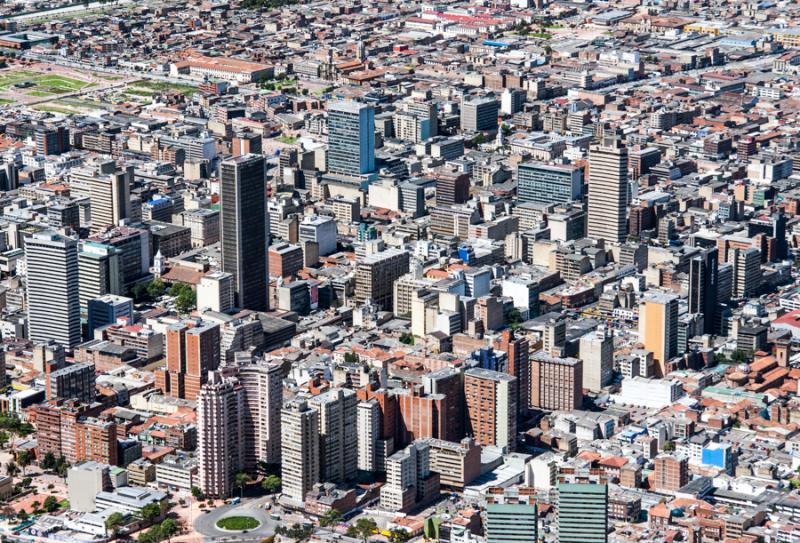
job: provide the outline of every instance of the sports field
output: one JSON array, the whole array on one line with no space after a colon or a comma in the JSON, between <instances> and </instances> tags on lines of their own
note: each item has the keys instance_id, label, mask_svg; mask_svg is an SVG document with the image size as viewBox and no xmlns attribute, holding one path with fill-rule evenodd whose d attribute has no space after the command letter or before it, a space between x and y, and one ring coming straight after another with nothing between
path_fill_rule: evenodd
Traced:
<instances>
[{"instance_id":1,"label":"sports field","mask_svg":"<svg viewBox=\"0 0 800 543\"><path fill-rule=\"evenodd\" d=\"M17 92L31 96L40 97L72 93L92 85L93 84L60 75L24 70L2 70L0 74L0 92Z\"/></svg>"}]
</instances>

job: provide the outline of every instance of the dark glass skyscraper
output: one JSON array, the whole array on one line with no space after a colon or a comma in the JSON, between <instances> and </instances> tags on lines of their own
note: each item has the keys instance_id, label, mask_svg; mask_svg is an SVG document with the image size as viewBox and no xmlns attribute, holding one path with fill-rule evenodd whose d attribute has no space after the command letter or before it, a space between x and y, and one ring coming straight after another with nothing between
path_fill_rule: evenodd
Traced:
<instances>
[{"instance_id":1,"label":"dark glass skyscraper","mask_svg":"<svg viewBox=\"0 0 800 543\"><path fill-rule=\"evenodd\" d=\"M222 161L220 167L222 266L223 271L231 273L234 278L236 307L262 311L268 310L267 281L267 260L268 228L266 206L265 165L263 156L248 154Z\"/></svg>"},{"instance_id":2,"label":"dark glass skyscraper","mask_svg":"<svg viewBox=\"0 0 800 543\"><path fill-rule=\"evenodd\" d=\"M717 310L718 252L716 248L703 249L699 255L693 257L689 262L689 294L688 298L689 308L689 313L703 313L703 327L704 333L711 334L715 333L715 314Z\"/></svg>"}]
</instances>

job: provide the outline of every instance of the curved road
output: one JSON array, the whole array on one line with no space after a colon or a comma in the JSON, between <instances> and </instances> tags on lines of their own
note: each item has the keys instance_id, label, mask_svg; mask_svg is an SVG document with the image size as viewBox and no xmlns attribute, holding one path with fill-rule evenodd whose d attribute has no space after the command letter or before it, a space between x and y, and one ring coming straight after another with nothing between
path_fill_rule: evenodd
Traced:
<instances>
[{"instance_id":1,"label":"curved road","mask_svg":"<svg viewBox=\"0 0 800 543\"><path fill-rule=\"evenodd\" d=\"M260 498L255 500L233 505L225 505L211 510L198 516L194 522L194 529L205 537L219 540L223 538L229 541L239 541L260 540L273 534L277 523L269 517L268 511L260 508L269 498ZM233 516L250 516L261 522L260 526L246 533L228 531L217 528L216 523L221 519Z\"/></svg>"}]
</instances>

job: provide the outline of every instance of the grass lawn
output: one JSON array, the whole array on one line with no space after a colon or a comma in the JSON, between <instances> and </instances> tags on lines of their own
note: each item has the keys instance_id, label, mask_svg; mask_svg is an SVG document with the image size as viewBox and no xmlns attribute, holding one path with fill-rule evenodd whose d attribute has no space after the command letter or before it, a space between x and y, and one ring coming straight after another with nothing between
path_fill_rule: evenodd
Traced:
<instances>
[{"instance_id":1,"label":"grass lawn","mask_svg":"<svg viewBox=\"0 0 800 543\"><path fill-rule=\"evenodd\" d=\"M217 527L222 529L229 530L238 531L255 529L260 526L260 522L253 517L245 516L233 516L221 519L216 523Z\"/></svg>"},{"instance_id":2,"label":"grass lawn","mask_svg":"<svg viewBox=\"0 0 800 543\"><path fill-rule=\"evenodd\" d=\"M177 84L166 82L146 80L140 80L131 84L132 87L139 88L140 92L143 89L149 89L152 94L152 91L174 90L183 94L190 95L197 92L197 88L191 85Z\"/></svg>"},{"instance_id":3,"label":"grass lawn","mask_svg":"<svg viewBox=\"0 0 800 543\"><path fill-rule=\"evenodd\" d=\"M154 91L134 88L124 90L124 94L135 96L151 97Z\"/></svg>"},{"instance_id":4,"label":"grass lawn","mask_svg":"<svg viewBox=\"0 0 800 543\"><path fill-rule=\"evenodd\" d=\"M61 113L59 114L71 115L75 113L73 110L65 107L61 107L57 105L49 104L37 104L31 107L36 110L44 112Z\"/></svg>"},{"instance_id":5,"label":"grass lawn","mask_svg":"<svg viewBox=\"0 0 800 543\"><path fill-rule=\"evenodd\" d=\"M277 138L278 141L285 144L290 145L295 143L298 141L298 137L294 137L282 135Z\"/></svg>"},{"instance_id":6,"label":"grass lawn","mask_svg":"<svg viewBox=\"0 0 800 543\"><path fill-rule=\"evenodd\" d=\"M0 106L2 105L6 105L10 104L15 103L15 101L7 99L4 99L0 98Z\"/></svg>"},{"instance_id":7,"label":"grass lawn","mask_svg":"<svg viewBox=\"0 0 800 543\"><path fill-rule=\"evenodd\" d=\"M21 70L11 70L13 71L0 72L0 91L15 91L33 96L42 97L57 94L73 93L91 85L90 83L55 74L44 73ZM21 88L14 87L14 85L25 82L33 84L27 87Z\"/></svg>"}]
</instances>

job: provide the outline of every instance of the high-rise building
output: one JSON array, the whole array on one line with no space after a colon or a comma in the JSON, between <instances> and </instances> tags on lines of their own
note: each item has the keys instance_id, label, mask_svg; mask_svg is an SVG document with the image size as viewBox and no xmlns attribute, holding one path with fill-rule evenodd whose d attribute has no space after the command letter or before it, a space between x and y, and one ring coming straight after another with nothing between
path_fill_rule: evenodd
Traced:
<instances>
[{"instance_id":1,"label":"high-rise building","mask_svg":"<svg viewBox=\"0 0 800 543\"><path fill-rule=\"evenodd\" d=\"M389 249L368 256L356 264L355 290L354 298L357 303L361 304L368 300L385 310L393 308L394 281L398 279L409 271L409 254L406 250L394 249Z\"/></svg>"},{"instance_id":2,"label":"high-rise building","mask_svg":"<svg viewBox=\"0 0 800 543\"><path fill-rule=\"evenodd\" d=\"M540 350L531 357L530 374L530 407L549 411L562 410L568 411L581 408L583 401L583 361L572 358L560 358L551 356Z\"/></svg>"},{"instance_id":3,"label":"high-rise building","mask_svg":"<svg viewBox=\"0 0 800 543\"><path fill-rule=\"evenodd\" d=\"M172 324L167 330L166 343L166 369L156 371L156 386L169 396L184 399L195 400L210 371L216 370L220 361L220 328L218 324L209 322L187 323Z\"/></svg>"},{"instance_id":4,"label":"high-rise building","mask_svg":"<svg viewBox=\"0 0 800 543\"><path fill-rule=\"evenodd\" d=\"M495 347L500 351L505 352L507 356L507 366L506 370L508 374L516 377L516 385L519 409L521 414L528 410L530 403L530 346L529 341L525 338L516 338L512 330L508 329L502 332L499 340L495 343Z\"/></svg>"},{"instance_id":5,"label":"high-rise building","mask_svg":"<svg viewBox=\"0 0 800 543\"><path fill-rule=\"evenodd\" d=\"M470 100L464 100L461 105L460 127L462 131L475 132L495 129L498 125L499 102L493 97L489 96L487 97L477 98Z\"/></svg>"},{"instance_id":6,"label":"high-rise building","mask_svg":"<svg viewBox=\"0 0 800 543\"><path fill-rule=\"evenodd\" d=\"M715 317L717 310L718 298L717 294L718 288L718 248L701 249L700 253L689 260L689 289L688 298L689 314L703 314L703 332L712 335L715 331Z\"/></svg>"},{"instance_id":7,"label":"high-rise building","mask_svg":"<svg viewBox=\"0 0 800 543\"><path fill-rule=\"evenodd\" d=\"M76 176L81 175L88 184L91 212L91 232L95 233L103 231L110 227L118 226L121 221L131 217L131 201L130 186L133 181L133 166L129 167L123 170L118 168L114 160L99 164L96 168L89 170L76 172L72 175Z\"/></svg>"},{"instance_id":8,"label":"high-rise building","mask_svg":"<svg viewBox=\"0 0 800 543\"><path fill-rule=\"evenodd\" d=\"M689 476L688 459L666 454L661 454L655 458L654 465L654 480L653 487L656 491L674 493L684 486L689 483Z\"/></svg>"},{"instance_id":9,"label":"high-rise building","mask_svg":"<svg viewBox=\"0 0 800 543\"><path fill-rule=\"evenodd\" d=\"M451 172L445 172L436 175L436 206L450 206L456 204L461 204L467 202L470 196L470 177L467 173Z\"/></svg>"},{"instance_id":10,"label":"high-rise building","mask_svg":"<svg viewBox=\"0 0 800 543\"><path fill-rule=\"evenodd\" d=\"M88 305L87 337L93 337L94 330L103 326L116 323L119 319L125 319L128 323L132 323L134 315L133 302L131 298L110 294L106 294L101 297L89 300Z\"/></svg>"},{"instance_id":11,"label":"high-rise building","mask_svg":"<svg viewBox=\"0 0 800 543\"><path fill-rule=\"evenodd\" d=\"M200 282L197 286L197 307L200 309L208 309L212 311L225 313L231 311L235 306L235 293L233 275L229 273L218 271L214 271L209 273L201 278Z\"/></svg>"},{"instance_id":12,"label":"high-rise building","mask_svg":"<svg viewBox=\"0 0 800 543\"><path fill-rule=\"evenodd\" d=\"M213 371L209 374L207 383L203 386L197 399L199 477L200 487L206 496L217 497L228 497L234 486L236 474L244 469L244 452L243 448L244 422L242 415L244 408L244 400L243 389L236 379L223 377L220 372Z\"/></svg>"},{"instance_id":13,"label":"high-rise building","mask_svg":"<svg viewBox=\"0 0 800 543\"><path fill-rule=\"evenodd\" d=\"M340 101L327 103L329 140L327 158L327 171L333 174L356 177L375 172L375 110L372 106L352 101Z\"/></svg>"},{"instance_id":14,"label":"high-rise building","mask_svg":"<svg viewBox=\"0 0 800 543\"><path fill-rule=\"evenodd\" d=\"M667 374L667 364L669 360L677 355L678 337L678 296L667 294L655 294L647 297L640 306L639 323L639 341L644 344L646 350L652 352L659 377Z\"/></svg>"},{"instance_id":15,"label":"high-rise building","mask_svg":"<svg viewBox=\"0 0 800 543\"><path fill-rule=\"evenodd\" d=\"M306 216L299 226L299 240L301 243L306 242L313 242L318 244L318 252L319 256L326 256L335 252L337 248L337 236L336 221L333 217L317 216Z\"/></svg>"},{"instance_id":16,"label":"high-rise building","mask_svg":"<svg viewBox=\"0 0 800 543\"><path fill-rule=\"evenodd\" d=\"M438 438L452 442L459 442L464 436L464 397L463 374L460 369L452 368L445 368L422 376L422 383L425 394L430 395L442 395L444 399L444 411L441 415L446 419L445 433Z\"/></svg>"},{"instance_id":17,"label":"high-rise building","mask_svg":"<svg viewBox=\"0 0 800 543\"><path fill-rule=\"evenodd\" d=\"M619 140L613 140L591 148L589 155L588 207L587 237L597 240L601 239L611 242L624 242L627 236L626 214L628 203L628 152Z\"/></svg>"},{"instance_id":18,"label":"high-rise building","mask_svg":"<svg viewBox=\"0 0 800 543\"><path fill-rule=\"evenodd\" d=\"M289 499L297 503L304 502L306 493L311 490L313 485L320 481L320 448L318 411L310 407L306 401L295 399L286 404L281 413L282 422L281 431L281 473L283 493Z\"/></svg>"},{"instance_id":19,"label":"high-rise building","mask_svg":"<svg viewBox=\"0 0 800 543\"><path fill-rule=\"evenodd\" d=\"M753 296L760 288L762 279L761 260L761 254L759 250L754 248L742 249L734 248L730 250L730 255L728 259L733 265L733 298L747 298Z\"/></svg>"},{"instance_id":20,"label":"high-rise building","mask_svg":"<svg viewBox=\"0 0 800 543\"><path fill-rule=\"evenodd\" d=\"M36 151L38 155L56 155L61 154L69 150L69 131L65 126L49 127L42 127L36 129L35 135Z\"/></svg>"},{"instance_id":21,"label":"high-rise building","mask_svg":"<svg viewBox=\"0 0 800 543\"><path fill-rule=\"evenodd\" d=\"M222 271L231 273L234 279L236 304L238 308L262 311L268 310L267 283L267 255L268 225L266 209L266 192L264 158L259 155L244 155L223 161L220 166L222 265Z\"/></svg>"},{"instance_id":22,"label":"high-rise building","mask_svg":"<svg viewBox=\"0 0 800 543\"><path fill-rule=\"evenodd\" d=\"M478 443L484 446L494 446L513 451L516 445L516 437L518 409L516 377L507 374L481 368L471 368L464 373L464 392L467 415L467 433L473 436Z\"/></svg>"},{"instance_id":23,"label":"high-rise building","mask_svg":"<svg viewBox=\"0 0 800 543\"><path fill-rule=\"evenodd\" d=\"M301 247L283 242L271 246L268 251L269 273L270 277L292 277L303 268L303 252Z\"/></svg>"},{"instance_id":24,"label":"high-rise building","mask_svg":"<svg viewBox=\"0 0 800 543\"><path fill-rule=\"evenodd\" d=\"M524 493L523 490L534 490L520 488L516 496L510 496L494 494L487 496L486 513L486 537L487 543L529 543L538 541L538 509L535 499L535 493Z\"/></svg>"},{"instance_id":25,"label":"high-rise building","mask_svg":"<svg viewBox=\"0 0 800 543\"><path fill-rule=\"evenodd\" d=\"M76 240L51 231L42 231L29 236L25 242L25 254L27 265L26 288L28 309L29 337L33 342L42 342L53 339L70 349L81 342L78 261L78 244Z\"/></svg>"},{"instance_id":26,"label":"high-rise building","mask_svg":"<svg viewBox=\"0 0 800 543\"><path fill-rule=\"evenodd\" d=\"M613 337L604 325L600 325L594 332L585 335L580 339L579 348L580 357L583 362L583 387L592 392L597 392L612 383L614 362L613 357Z\"/></svg>"},{"instance_id":27,"label":"high-rise building","mask_svg":"<svg viewBox=\"0 0 800 543\"><path fill-rule=\"evenodd\" d=\"M245 394L244 435L244 465L247 470L254 470L259 462L270 464L278 464L281 460L281 411L283 400L283 372L281 364L256 360L249 363L239 363L238 368L238 377Z\"/></svg>"},{"instance_id":28,"label":"high-rise building","mask_svg":"<svg viewBox=\"0 0 800 543\"><path fill-rule=\"evenodd\" d=\"M556 507L557 523L557 542L562 543L608 543L608 486L604 484L582 483L564 483L557 485L557 503Z\"/></svg>"},{"instance_id":29,"label":"high-rise building","mask_svg":"<svg viewBox=\"0 0 800 543\"><path fill-rule=\"evenodd\" d=\"M357 415L358 457L357 466L359 470L367 472L374 472L379 471L378 466L377 451L378 441L381 437L380 433L381 417L380 406L377 400L373 398L369 400L359 402L357 408Z\"/></svg>"},{"instance_id":30,"label":"high-rise building","mask_svg":"<svg viewBox=\"0 0 800 543\"><path fill-rule=\"evenodd\" d=\"M559 165L552 165L537 163L523 163L518 166L517 175L517 194L520 202L533 202L545 204L557 204L580 200L582 196L583 180L583 169L577 166Z\"/></svg>"},{"instance_id":31,"label":"high-rise building","mask_svg":"<svg viewBox=\"0 0 800 543\"><path fill-rule=\"evenodd\" d=\"M358 401L355 392L350 389L336 388L315 396L308 400L308 406L318 412L318 416L320 443L319 451L320 461L320 480L327 482L341 483L355 479L358 461L357 410Z\"/></svg>"},{"instance_id":32,"label":"high-rise building","mask_svg":"<svg viewBox=\"0 0 800 543\"><path fill-rule=\"evenodd\" d=\"M46 396L48 401L59 399L72 399L86 403L92 403L96 398L95 381L95 364L83 363L81 364L72 364L53 371L46 371Z\"/></svg>"},{"instance_id":33,"label":"high-rise building","mask_svg":"<svg viewBox=\"0 0 800 543\"><path fill-rule=\"evenodd\" d=\"M430 444L425 440L418 440L404 449L393 454L386 460L386 483L380 488L380 508L390 511L406 512L421 504L426 503L440 494L439 475L430 470Z\"/></svg>"}]
</instances>

